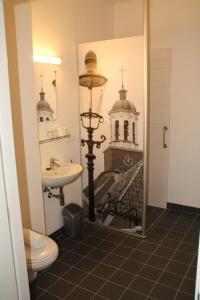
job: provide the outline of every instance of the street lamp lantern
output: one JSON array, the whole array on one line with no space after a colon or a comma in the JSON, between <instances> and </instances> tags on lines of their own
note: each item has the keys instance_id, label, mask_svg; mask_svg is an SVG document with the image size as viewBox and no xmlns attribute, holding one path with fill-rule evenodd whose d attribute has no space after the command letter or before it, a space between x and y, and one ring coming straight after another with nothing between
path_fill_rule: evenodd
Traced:
<instances>
[{"instance_id":1,"label":"street lamp lantern","mask_svg":"<svg viewBox=\"0 0 200 300\"><path fill-rule=\"evenodd\" d=\"M97 57L95 51L87 51L85 58L85 72L79 76L79 85L88 89L90 93L90 98L89 107L88 111L80 114L80 118L82 126L87 130L88 135L88 139L81 139L81 145L84 146L87 144L88 148L88 153L84 156L87 158L88 180L89 202L89 220L93 222L95 221L94 198L94 177L93 173L94 169L94 160L96 157L93 152L94 144L98 148L100 148L102 143L107 139L103 134L100 141L93 141L93 132L98 129L100 124L104 121L102 116L92 111L93 99L93 88L97 88L103 86L107 82L107 78L97 72Z\"/></svg>"}]
</instances>

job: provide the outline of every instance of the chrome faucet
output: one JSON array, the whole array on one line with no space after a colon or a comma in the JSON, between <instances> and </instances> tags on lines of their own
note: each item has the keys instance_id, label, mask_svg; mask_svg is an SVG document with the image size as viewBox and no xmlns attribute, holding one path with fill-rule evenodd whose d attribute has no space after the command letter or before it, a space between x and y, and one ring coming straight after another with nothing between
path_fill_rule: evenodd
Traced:
<instances>
[{"instance_id":1,"label":"chrome faucet","mask_svg":"<svg viewBox=\"0 0 200 300\"><path fill-rule=\"evenodd\" d=\"M59 160L55 158L50 158L50 169L55 169L56 166L59 167L59 164L57 163Z\"/></svg>"}]
</instances>

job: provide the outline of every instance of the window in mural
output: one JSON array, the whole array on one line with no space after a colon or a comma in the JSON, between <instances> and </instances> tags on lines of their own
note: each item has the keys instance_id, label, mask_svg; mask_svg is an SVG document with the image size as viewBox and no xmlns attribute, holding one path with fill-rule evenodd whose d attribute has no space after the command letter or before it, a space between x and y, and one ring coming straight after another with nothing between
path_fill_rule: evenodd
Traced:
<instances>
[{"instance_id":1,"label":"window in mural","mask_svg":"<svg viewBox=\"0 0 200 300\"><path fill-rule=\"evenodd\" d=\"M119 121L116 121L115 124L115 140L118 141L119 139Z\"/></svg>"},{"instance_id":2,"label":"window in mural","mask_svg":"<svg viewBox=\"0 0 200 300\"><path fill-rule=\"evenodd\" d=\"M129 128L129 124L127 120L125 121L124 122L124 141L128 141L128 137L129 133L128 132Z\"/></svg>"},{"instance_id":3,"label":"window in mural","mask_svg":"<svg viewBox=\"0 0 200 300\"><path fill-rule=\"evenodd\" d=\"M133 121L132 126L132 132L133 142L135 145L135 123Z\"/></svg>"}]
</instances>

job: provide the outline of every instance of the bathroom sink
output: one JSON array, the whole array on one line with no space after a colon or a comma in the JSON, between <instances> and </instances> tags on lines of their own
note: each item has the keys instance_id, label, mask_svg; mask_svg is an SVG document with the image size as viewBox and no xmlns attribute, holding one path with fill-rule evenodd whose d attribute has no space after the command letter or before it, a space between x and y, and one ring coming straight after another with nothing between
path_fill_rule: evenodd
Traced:
<instances>
[{"instance_id":1,"label":"bathroom sink","mask_svg":"<svg viewBox=\"0 0 200 300\"><path fill-rule=\"evenodd\" d=\"M56 187L63 186L68 184L74 181L79 177L83 170L83 168L80 164L70 163L65 163L65 165L64 166L56 167L52 169L47 168L47 169L42 170L42 184L43 186Z\"/></svg>"}]
</instances>

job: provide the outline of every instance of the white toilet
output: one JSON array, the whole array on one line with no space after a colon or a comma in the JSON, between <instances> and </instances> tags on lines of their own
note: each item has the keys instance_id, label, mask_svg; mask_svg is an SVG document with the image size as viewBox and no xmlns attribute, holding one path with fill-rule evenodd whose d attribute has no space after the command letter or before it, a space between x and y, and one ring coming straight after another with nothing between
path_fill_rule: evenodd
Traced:
<instances>
[{"instance_id":1,"label":"white toilet","mask_svg":"<svg viewBox=\"0 0 200 300\"><path fill-rule=\"evenodd\" d=\"M26 259L28 272L29 282L33 281L36 277L38 272L47 268L55 261L58 256L58 247L56 243L50 238L46 236L33 231L28 229L23 229L25 246Z\"/></svg>"}]
</instances>

